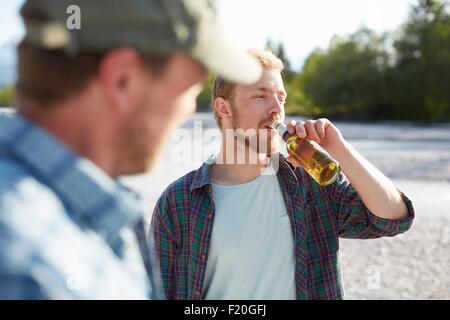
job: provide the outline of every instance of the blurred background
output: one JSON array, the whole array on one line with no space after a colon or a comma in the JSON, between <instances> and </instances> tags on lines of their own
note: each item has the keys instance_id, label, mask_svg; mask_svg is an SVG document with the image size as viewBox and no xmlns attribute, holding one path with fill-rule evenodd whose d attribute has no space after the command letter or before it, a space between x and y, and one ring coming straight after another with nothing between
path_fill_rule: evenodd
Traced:
<instances>
[{"instance_id":1,"label":"blurred background","mask_svg":"<svg viewBox=\"0 0 450 320\"><path fill-rule=\"evenodd\" d=\"M230 40L241 47L269 47L286 63L285 85L289 94L285 111L290 115L323 116L337 119L365 121L384 120L401 120L424 124L436 122L450 121L450 53L449 0L349 0L337 1L327 0L305 1L283 0L219 0L220 17ZM12 105L12 93L15 76L15 47L24 32L18 13L23 0L0 1L0 106ZM199 110L209 110L211 78L198 100Z\"/></svg>"},{"instance_id":2,"label":"blurred background","mask_svg":"<svg viewBox=\"0 0 450 320\"><path fill-rule=\"evenodd\" d=\"M361 241L344 239L340 241L340 253L346 299L450 299L450 0L318 0L314 1L292 0L219 0L219 14L229 39L241 48L255 47L272 49L285 63L284 83L288 94L286 113L293 119L327 117L332 120L355 147L390 178L412 200L416 210L417 218L411 230L405 234L394 238ZM158 166L149 174L124 178L125 182L142 192L151 209L163 190L175 179L198 167L213 150L218 148L218 135L210 108L210 88L212 80L211 75L198 99L198 111L180 128L192 135L191 144L172 137ZM10 110L14 105L15 47L25 32L18 13L23 0L0 1L0 110ZM204 137L194 135L194 129L199 123L203 129L216 130L215 138L206 141Z\"/></svg>"}]
</instances>

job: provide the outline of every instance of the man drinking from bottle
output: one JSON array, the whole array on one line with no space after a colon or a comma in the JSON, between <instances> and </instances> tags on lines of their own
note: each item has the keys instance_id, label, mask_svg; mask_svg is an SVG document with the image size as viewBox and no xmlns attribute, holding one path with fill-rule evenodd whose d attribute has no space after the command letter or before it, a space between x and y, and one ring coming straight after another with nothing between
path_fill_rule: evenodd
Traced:
<instances>
[{"instance_id":1,"label":"man drinking from bottle","mask_svg":"<svg viewBox=\"0 0 450 320\"><path fill-rule=\"evenodd\" d=\"M220 152L200 167L177 180L164 191L155 208L152 220L151 234L159 260L165 295L170 299L343 299L343 291L338 258L339 238L367 239L398 235L410 229L414 216L414 210L408 198L394 186L392 182L364 158L348 143L335 125L326 119L291 122L287 124L288 134L315 141L339 163L341 172L332 184L319 185L294 157L285 158L279 154L280 139L272 126L273 121L283 121L285 115L284 104L287 96L282 79L283 63L268 51L250 50L251 54L259 61L264 71L259 81L251 85L238 85L216 77L213 85L212 106L222 135ZM242 133L249 130L264 131L266 136L246 134L242 139ZM257 161L238 161L241 154L236 150L244 150L245 155ZM228 134L231 129L235 135Z\"/></svg>"}]
</instances>

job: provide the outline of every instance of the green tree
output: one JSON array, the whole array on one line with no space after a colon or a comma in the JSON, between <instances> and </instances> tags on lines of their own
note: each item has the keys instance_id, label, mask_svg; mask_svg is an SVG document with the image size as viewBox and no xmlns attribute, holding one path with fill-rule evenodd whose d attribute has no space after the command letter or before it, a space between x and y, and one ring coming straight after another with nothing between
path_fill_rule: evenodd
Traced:
<instances>
[{"instance_id":1,"label":"green tree","mask_svg":"<svg viewBox=\"0 0 450 320\"><path fill-rule=\"evenodd\" d=\"M426 122L434 120L450 120L450 30L449 1L420 0L416 5L412 7L408 21L402 26L400 35L394 44L396 51L396 66L391 71L390 78L392 91L391 95L394 106L393 114L394 118L407 118L417 121Z\"/></svg>"},{"instance_id":2,"label":"green tree","mask_svg":"<svg viewBox=\"0 0 450 320\"><path fill-rule=\"evenodd\" d=\"M271 51L283 62L285 69L284 75L289 78L294 72L285 51L284 44L281 42L275 42L270 39L268 39L265 46L266 49Z\"/></svg>"},{"instance_id":3,"label":"green tree","mask_svg":"<svg viewBox=\"0 0 450 320\"><path fill-rule=\"evenodd\" d=\"M341 117L360 120L393 119L412 120L419 122L450 120L450 0L441 1L435 0L419 0L411 8L409 18L396 33L377 35L370 30L364 28L347 37L334 37L326 50L316 50L308 57L300 74L295 77L291 85L299 102L292 106L290 113L305 113L316 116ZM299 93L294 90L300 88Z\"/></svg>"},{"instance_id":4,"label":"green tree","mask_svg":"<svg viewBox=\"0 0 450 320\"><path fill-rule=\"evenodd\" d=\"M291 115L309 115L314 113L315 108L311 106L311 102L305 96L298 83L296 80L298 72L293 69L291 64L287 56L283 43L276 43L269 39L268 39L266 44L266 48L274 53L283 63L285 68L283 74L283 80L286 91L288 95L285 107L286 114Z\"/></svg>"},{"instance_id":5,"label":"green tree","mask_svg":"<svg viewBox=\"0 0 450 320\"><path fill-rule=\"evenodd\" d=\"M0 90L0 107L9 107L13 106L14 102L14 87L11 85Z\"/></svg>"},{"instance_id":6,"label":"green tree","mask_svg":"<svg viewBox=\"0 0 450 320\"><path fill-rule=\"evenodd\" d=\"M387 107L386 99L382 93L384 74L388 64L388 56L385 51L386 41L386 35L379 37L367 28L363 28L349 37L334 37L331 41L329 49L324 51L316 50L307 58L303 69L295 81L304 94L308 113L315 116L324 116L338 118L351 118L361 120L365 120L377 118L384 114Z\"/></svg>"},{"instance_id":7,"label":"green tree","mask_svg":"<svg viewBox=\"0 0 450 320\"><path fill-rule=\"evenodd\" d=\"M197 98L197 110L200 111L210 111L211 109L211 94L212 84L214 79L214 75L213 74L209 74L206 83L205 83L201 92Z\"/></svg>"}]
</instances>

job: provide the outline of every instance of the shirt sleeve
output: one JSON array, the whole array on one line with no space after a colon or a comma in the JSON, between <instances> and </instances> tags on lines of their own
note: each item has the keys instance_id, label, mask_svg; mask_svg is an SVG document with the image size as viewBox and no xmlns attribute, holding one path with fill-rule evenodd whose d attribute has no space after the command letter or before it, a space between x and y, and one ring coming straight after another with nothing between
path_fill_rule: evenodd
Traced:
<instances>
[{"instance_id":1,"label":"shirt sleeve","mask_svg":"<svg viewBox=\"0 0 450 320\"><path fill-rule=\"evenodd\" d=\"M342 172L340 176L332 185L326 186L329 199L334 210L338 226L338 235L343 238L366 239L384 237L391 237L405 232L410 229L415 215L414 209L410 200L399 190L398 190L408 210L408 217L398 220L381 218L372 213L365 205L354 187L350 183L347 177Z\"/></svg>"},{"instance_id":2,"label":"shirt sleeve","mask_svg":"<svg viewBox=\"0 0 450 320\"><path fill-rule=\"evenodd\" d=\"M15 273L8 273L4 270L0 270L0 300L46 300L50 298L43 289L34 278L29 275L25 274Z\"/></svg>"},{"instance_id":3,"label":"shirt sleeve","mask_svg":"<svg viewBox=\"0 0 450 320\"><path fill-rule=\"evenodd\" d=\"M150 236L151 246L155 251L156 258L159 263L159 272L161 277L162 287L168 300L175 300L176 284L175 267L177 247L175 239L171 232L169 230L170 221L168 221L169 213L169 208L163 196L158 201L153 212L150 230Z\"/></svg>"},{"instance_id":4,"label":"shirt sleeve","mask_svg":"<svg viewBox=\"0 0 450 320\"><path fill-rule=\"evenodd\" d=\"M44 300L53 298L50 293L60 292L60 279L55 279L54 273L50 272L48 266L38 259L32 259L33 253L29 243L23 242L20 238L16 237L13 231L8 224L3 223L0 215L0 300ZM39 270L39 273L31 272L31 270ZM61 294L62 298L68 296ZM44 281L49 279L53 281Z\"/></svg>"}]
</instances>

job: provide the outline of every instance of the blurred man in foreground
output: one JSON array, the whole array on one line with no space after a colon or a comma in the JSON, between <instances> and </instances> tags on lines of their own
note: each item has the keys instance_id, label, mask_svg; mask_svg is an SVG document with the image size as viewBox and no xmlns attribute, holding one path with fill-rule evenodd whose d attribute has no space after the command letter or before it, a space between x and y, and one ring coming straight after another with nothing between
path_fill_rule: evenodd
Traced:
<instances>
[{"instance_id":1,"label":"blurred man in foreground","mask_svg":"<svg viewBox=\"0 0 450 320\"><path fill-rule=\"evenodd\" d=\"M0 116L0 299L39 299L158 298L157 281L152 266L151 250L147 248L142 217L142 206L137 196L116 181L117 176L141 173L151 168L171 131L195 110L195 100L209 69L231 80L246 84L257 81L261 73L259 66L248 54L236 51L227 44L217 23L214 2L205 0L90 1L32 0L25 2L21 12L26 28L26 35L18 49L17 116Z\"/></svg>"}]
</instances>

